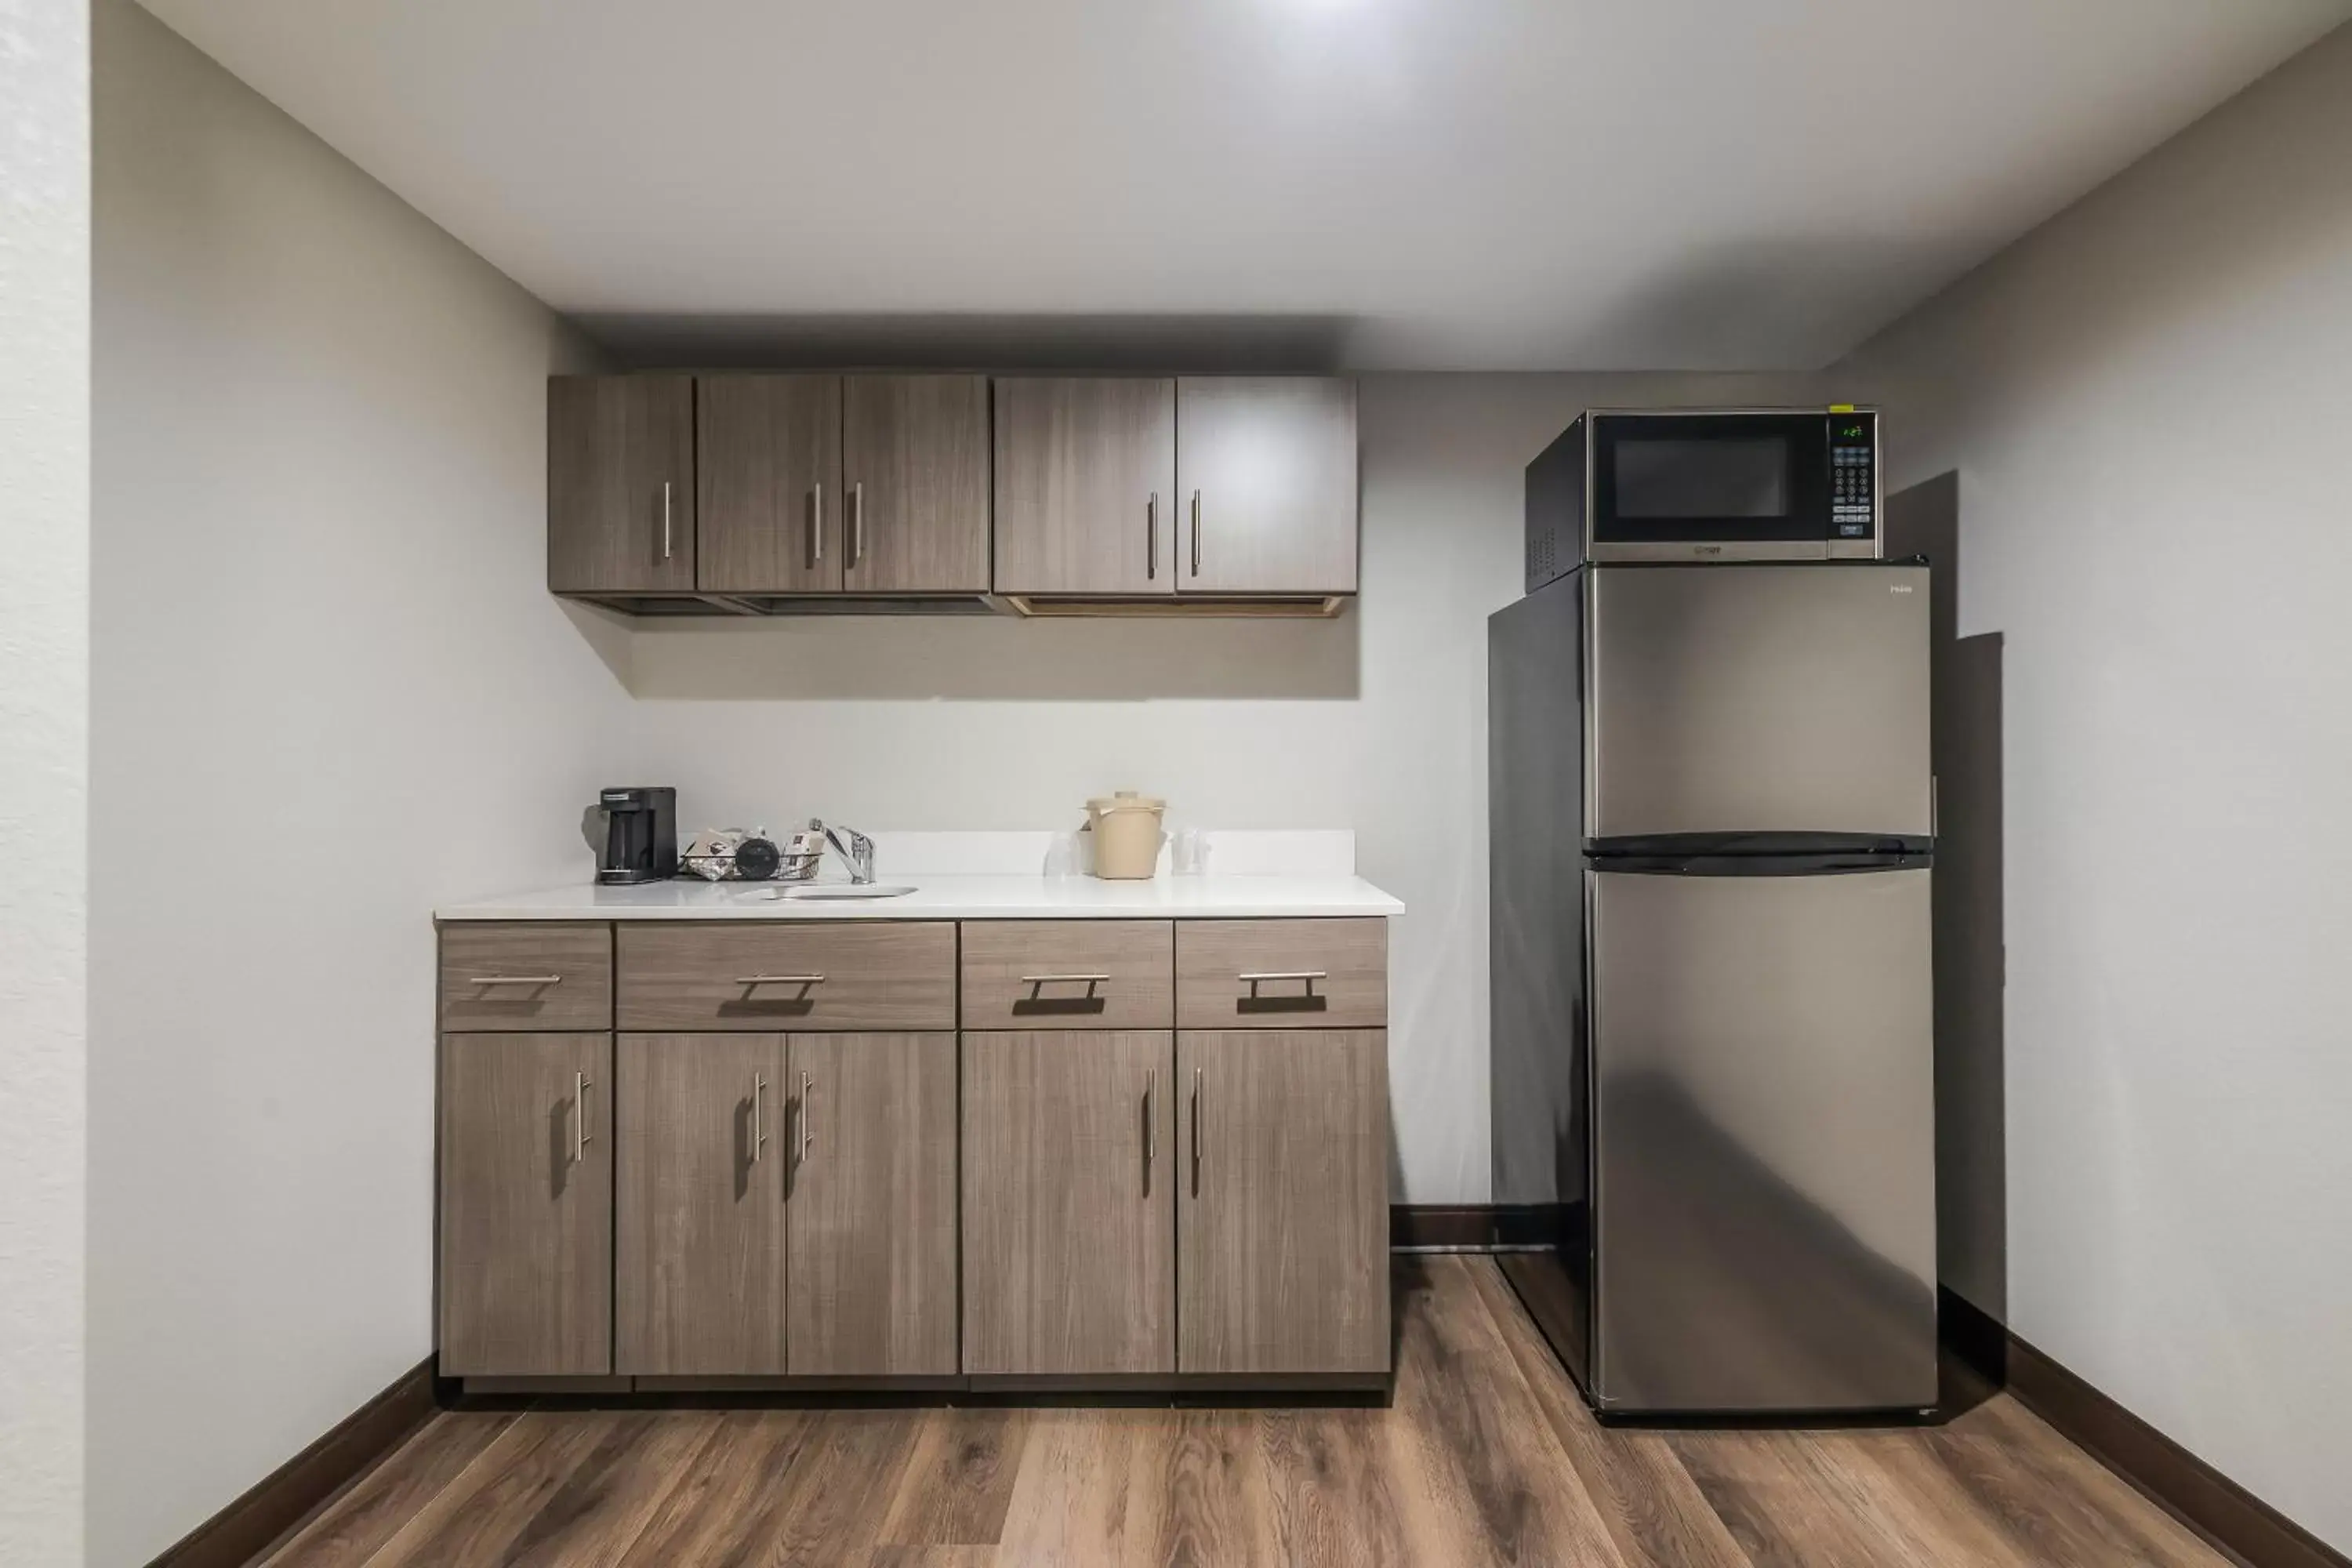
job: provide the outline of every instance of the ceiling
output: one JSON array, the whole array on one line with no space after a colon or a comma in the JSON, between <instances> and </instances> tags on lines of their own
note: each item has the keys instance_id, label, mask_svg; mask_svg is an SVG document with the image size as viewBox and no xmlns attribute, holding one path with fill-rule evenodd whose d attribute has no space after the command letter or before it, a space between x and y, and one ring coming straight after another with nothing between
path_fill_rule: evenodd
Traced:
<instances>
[{"instance_id":1,"label":"ceiling","mask_svg":"<svg viewBox=\"0 0 2352 1568\"><path fill-rule=\"evenodd\" d=\"M847 342L899 330L943 342L1229 336L1356 368L1790 369L1819 367L2350 15L2352 0L147 0L153 12L531 291L626 349L758 333Z\"/></svg>"}]
</instances>

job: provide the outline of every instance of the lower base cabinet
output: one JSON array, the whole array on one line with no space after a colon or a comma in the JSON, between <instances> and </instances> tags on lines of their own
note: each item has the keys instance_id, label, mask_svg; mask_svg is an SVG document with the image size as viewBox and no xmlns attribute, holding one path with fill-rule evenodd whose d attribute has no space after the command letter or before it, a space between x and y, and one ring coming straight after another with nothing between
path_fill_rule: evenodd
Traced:
<instances>
[{"instance_id":1,"label":"lower base cabinet","mask_svg":"<svg viewBox=\"0 0 2352 1568\"><path fill-rule=\"evenodd\" d=\"M601 1033L459 1033L441 1036L439 1121L440 1369L445 1375L601 1375L611 1372L613 1239L612 1036Z\"/></svg>"},{"instance_id":2,"label":"lower base cabinet","mask_svg":"<svg viewBox=\"0 0 2352 1568\"><path fill-rule=\"evenodd\" d=\"M1241 1030L1178 1035L1179 1131L1188 1167L1177 1196L1179 1371L1189 1374L1382 1373L1391 1366L1386 1042L1384 1030Z\"/></svg>"},{"instance_id":3,"label":"lower base cabinet","mask_svg":"<svg viewBox=\"0 0 2352 1568\"><path fill-rule=\"evenodd\" d=\"M1172 1036L1169 1031L1107 1031L969 1032L963 1036L963 1369L970 1375L1101 1377L1171 1373L1175 1368L1175 1152L1171 1108Z\"/></svg>"},{"instance_id":4,"label":"lower base cabinet","mask_svg":"<svg viewBox=\"0 0 2352 1568\"><path fill-rule=\"evenodd\" d=\"M803 1376L945 1376L958 1373L958 1097L956 1037L944 1033L795 1035L790 1037L790 1080L796 1105L787 1279L789 1371Z\"/></svg>"},{"instance_id":5,"label":"lower base cabinet","mask_svg":"<svg viewBox=\"0 0 2352 1568\"><path fill-rule=\"evenodd\" d=\"M643 1376L940 1376L956 1373L956 1058L952 1034L624 1034L619 1040L615 1373Z\"/></svg>"},{"instance_id":6,"label":"lower base cabinet","mask_svg":"<svg viewBox=\"0 0 2352 1568\"><path fill-rule=\"evenodd\" d=\"M779 1131L786 1118L787 1039L782 1035L624 1034L617 1039L617 1145L614 1372L635 1375L785 1374L790 1145Z\"/></svg>"},{"instance_id":7,"label":"lower base cabinet","mask_svg":"<svg viewBox=\"0 0 2352 1568\"><path fill-rule=\"evenodd\" d=\"M1379 1385L1391 1363L1384 931L1364 920L1267 920L748 924L705 932L513 922L445 936L438 1117L440 1371L488 1386L667 1386L793 1380L1123 1388ZM656 1028L605 1032L634 1017Z\"/></svg>"}]
</instances>

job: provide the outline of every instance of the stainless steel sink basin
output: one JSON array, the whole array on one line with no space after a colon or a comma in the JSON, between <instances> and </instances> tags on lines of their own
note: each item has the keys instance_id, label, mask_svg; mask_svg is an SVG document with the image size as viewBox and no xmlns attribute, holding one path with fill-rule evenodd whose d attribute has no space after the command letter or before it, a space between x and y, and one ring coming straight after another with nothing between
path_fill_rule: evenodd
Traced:
<instances>
[{"instance_id":1,"label":"stainless steel sink basin","mask_svg":"<svg viewBox=\"0 0 2352 1568\"><path fill-rule=\"evenodd\" d=\"M879 900L904 896L916 890L912 885L890 884L813 883L766 887L741 894L742 901L809 901Z\"/></svg>"}]
</instances>

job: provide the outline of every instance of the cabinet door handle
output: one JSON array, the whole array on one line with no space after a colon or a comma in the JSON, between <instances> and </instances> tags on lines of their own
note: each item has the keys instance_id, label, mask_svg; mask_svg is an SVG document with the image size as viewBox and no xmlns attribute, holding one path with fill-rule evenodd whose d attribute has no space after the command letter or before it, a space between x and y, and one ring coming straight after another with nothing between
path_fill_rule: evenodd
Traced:
<instances>
[{"instance_id":1,"label":"cabinet door handle","mask_svg":"<svg viewBox=\"0 0 2352 1568\"><path fill-rule=\"evenodd\" d=\"M754 1093L751 1103L751 1132L750 1163L755 1164L759 1163L767 1138L762 1127L762 1101L765 1085L763 1076L755 1073Z\"/></svg>"},{"instance_id":2,"label":"cabinet door handle","mask_svg":"<svg viewBox=\"0 0 2352 1568\"><path fill-rule=\"evenodd\" d=\"M1245 973L1238 974L1236 979L1248 986L1251 998L1258 997L1260 984L1267 983L1290 982L1302 983L1307 995L1313 996L1317 983L1328 980L1328 972L1320 971Z\"/></svg>"},{"instance_id":3,"label":"cabinet door handle","mask_svg":"<svg viewBox=\"0 0 2352 1568\"><path fill-rule=\"evenodd\" d=\"M810 531L812 563L821 563L823 559L824 504L824 487L821 481L813 486L813 507Z\"/></svg>"},{"instance_id":4,"label":"cabinet door handle","mask_svg":"<svg viewBox=\"0 0 2352 1568\"><path fill-rule=\"evenodd\" d=\"M502 985L524 985L537 987L551 986L560 984L564 976L559 974L540 975L479 975L469 977L468 984L478 987Z\"/></svg>"},{"instance_id":5,"label":"cabinet door handle","mask_svg":"<svg viewBox=\"0 0 2352 1568\"><path fill-rule=\"evenodd\" d=\"M1156 1160L1156 1087L1157 1072L1155 1067L1147 1069L1147 1084L1143 1105L1145 1127L1146 1179L1145 1184L1147 1194L1150 1190L1151 1171Z\"/></svg>"},{"instance_id":6,"label":"cabinet door handle","mask_svg":"<svg viewBox=\"0 0 2352 1568\"><path fill-rule=\"evenodd\" d=\"M1191 1183L1192 1194L1196 1198L1200 1195L1202 1163L1202 1113L1201 1110L1202 1069L1195 1067L1192 1094L1191 1135Z\"/></svg>"},{"instance_id":7,"label":"cabinet door handle","mask_svg":"<svg viewBox=\"0 0 2352 1568\"><path fill-rule=\"evenodd\" d=\"M575 1118L575 1135L574 1163L584 1163L585 1145L593 1140L586 1128L586 1095L593 1083L584 1074L576 1072L574 1109Z\"/></svg>"},{"instance_id":8,"label":"cabinet door handle","mask_svg":"<svg viewBox=\"0 0 2352 1568\"><path fill-rule=\"evenodd\" d=\"M1157 491L1150 495L1147 507L1147 580L1156 580L1157 549Z\"/></svg>"},{"instance_id":9,"label":"cabinet door handle","mask_svg":"<svg viewBox=\"0 0 2352 1568\"><path fill-rule=\"evenodd\" d=\"M810 1120L810 1100L813 1087L810 1075L804 1072L800 1076L800 1095L798 1108L800 1140L796 1164L804 1165L808 1159L808 1152L814 1141Z\"/></svg>"},{"instance_id":10,"label":"cabinet door handle","mask_svg":"<svg viewBox=\"0 0 2352 1568\"><path fill-rule=\"evenodd\" d=\"M1191 574L1196 578L1200 574L1201 557L1202 493L1197 488L1191 500Z\"/></svg>"},{"instance_id":11,"label":"cabinet door handle","mask_svg":"<svg viewBox=\"0 0 2352 1568\"><path fill-rule=\"evenodd\" d=\"M672 481L663 482L662 494L663 557L665 561L672 559Z\"/></svg>"},{"instance_id":12,"label":"cabinet door handle","mask_svg":"<svg viewBox=\"0 0 2352 1568\"><path fill-rule=\"evenodd\" d=\"M852 502L852 531L849 554L845 564L846 568L856 568L861 562L863 552L863 527L862 480L853 484L851 499Z\"/></svg>"}]
</instances>

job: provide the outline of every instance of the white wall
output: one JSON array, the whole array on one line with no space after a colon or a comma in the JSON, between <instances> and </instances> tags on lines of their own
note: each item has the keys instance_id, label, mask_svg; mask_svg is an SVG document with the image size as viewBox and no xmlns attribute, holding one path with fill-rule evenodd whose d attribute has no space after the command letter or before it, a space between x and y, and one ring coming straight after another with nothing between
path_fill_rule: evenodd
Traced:
<instances>
[{"instance_id":1,"label":"white wall","mask_svg":"<svg viewBox=\"0 0 2352 1568\"><path fill-rule=\"evenodd\" d=\"M590 639L543 591L543 376L578 351L541 306L126 0L96 7L96 251L89 1463L90 1559L102 1568L144 1562L353 1410L430 1352L433 939L427 913L436 901L587 874L579 815L625 757L626 698Z\"/></svg>"},{"instance_id":2,"label":"white wall","mask_svg":"<svg viewBox=\"0 0 2352 1568\"><path fill-rule=\"evenodd\" d=\"M1486 616L1522 592L1522 469L1588 403L1799 399L1814 394L1803 378L1433 375L1367 377L1360 384L1361 601L1335 622L832 620L653 623L634 635L636 773L680 786L682 814L695 823L776 824L817 814L879 828L1076 826L1086 797L1129 786L1167 796L1171 821L1224 828L1347 826L1358 831L1360 870L1408 904L1391 929L1391 1084L1402 1202L1481 1203L1490 1194L1486 1005Z\"/></svg>"},{"instance_id":3,"label":"white wall","mask_svg":"<svg viewBox=\"0 0 2352 1568\"><path fill-rule=\"evenodd\" d=\"M2352 1550L2352 1042L2343 979L2352 942L2352 518L2344 461L2352 418L2352 30L2340 30L1867 345L1843 371L1905 411L1890 429L1902 483L1958 468L1960 504L1959 632L2002 634L2008 1321L2021 1334L2338 1548Z\"/></svg>"},{"instance_id":4,"label":"white wall","mask_svg":"<svg viewBox=\"0 0 2352 1568\"><path fill-rule=\"evenodd\" d=\"M70 1565L81 1560L84 1420L85 1110L89 491L89 256L88 14L84 4L0 5L0 1563Z\"/></svg>"}]
</instances>

